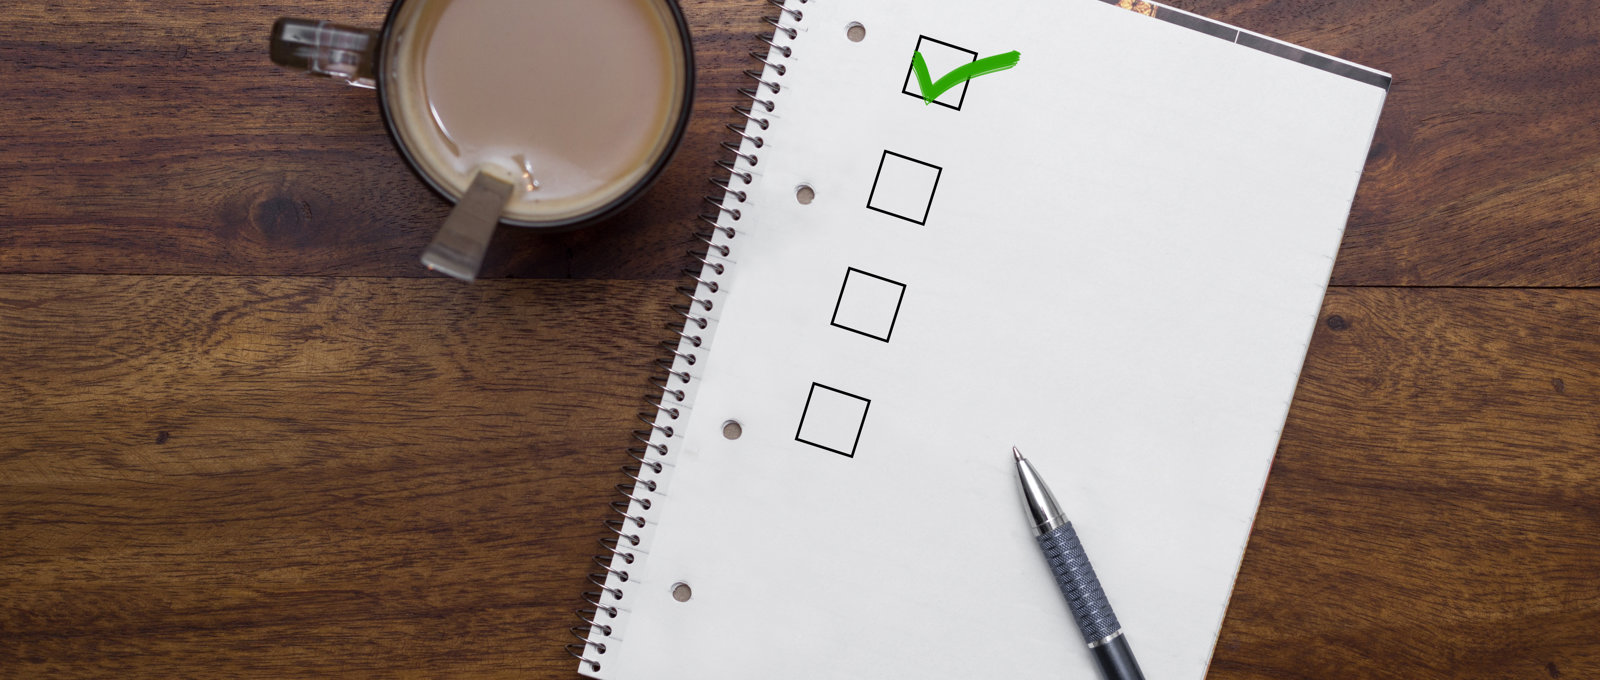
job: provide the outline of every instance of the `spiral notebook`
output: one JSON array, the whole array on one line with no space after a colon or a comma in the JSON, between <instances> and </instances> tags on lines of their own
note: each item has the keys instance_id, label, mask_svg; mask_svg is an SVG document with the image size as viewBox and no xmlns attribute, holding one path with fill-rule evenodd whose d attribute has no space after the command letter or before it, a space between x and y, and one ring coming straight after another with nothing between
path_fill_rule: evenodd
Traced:
<instances>
[{"instance_id":1,"label":"spiral notebook","mask_svg":"<svg viewBox=\"0 0 1600 680\"><path fill-rule=\"evenodd\" d=\"M1030 533L1009 451L1018 445L1048 480L1075 525L1148 678L1199 679L1205 674L1390 80L1385 74L1154 3L1092 0L997 0L980 4L902 0L790 0L776 11L740 109L749 119L719 174L693 293L674 308L684 317L670 373L660 375L625 472L636 480L605 522L609 530L571 651L582 674L596 678L1096 678L1096 669ZM920 52L933 81L969 62L1018 51L1014 68L976 76L926 101L912 58Z\"/></svg>"}]
</instances>

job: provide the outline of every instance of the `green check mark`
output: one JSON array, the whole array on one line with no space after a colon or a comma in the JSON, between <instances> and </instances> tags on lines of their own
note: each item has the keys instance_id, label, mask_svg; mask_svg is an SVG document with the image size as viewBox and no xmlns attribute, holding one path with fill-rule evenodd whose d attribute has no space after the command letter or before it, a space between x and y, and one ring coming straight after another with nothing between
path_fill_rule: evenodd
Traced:
<instances>
[{"instance_id":1,"label":"green check mark","mask_svg":"<svg viewBox=\"0 0 1600 680\"><path fill-rule=\"evenodd\" d=\"M1020 52L1014 51L977 60L963 65L940 77L937 81L933 81L921 51L914 51L912 64L925 104L930 104L942 94L959 84L976 77L1012 68L1020 61Z\"/></svg>"}]
</instances>

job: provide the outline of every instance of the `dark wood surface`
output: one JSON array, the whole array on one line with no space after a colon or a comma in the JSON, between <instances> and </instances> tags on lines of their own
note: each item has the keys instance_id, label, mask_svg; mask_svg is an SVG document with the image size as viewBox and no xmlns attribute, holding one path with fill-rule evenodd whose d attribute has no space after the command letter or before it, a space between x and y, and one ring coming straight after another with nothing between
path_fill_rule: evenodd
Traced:
<instances>
[{"instance_id":1,"label":"dark wood surface","mask_svg":"<svg viewBox=\"0 0 1600 680\"><path fill-rule=\"evenodd\" d=\"M7 90L0 103L0 203L7 226L0 234L0 271L38 273L423 276L414 262L447 209L405 169L384 135L372 93L285 71L265 59L266 30L277 15L312 15L375 27L387 5L381 1L260 5L193 0L72 2L12 3L0 42L0 70ZM1189 0L1175 5L1389 71L1396 76L1333 278L1337 285L1600 286L1600 147L1600 15L1582 2L1315 0ZM528 278L664 279L682 269L680 216L693 215L729 122L753 44L771 5L756 0L686 1L700 66L694 124L660 186L624 216L598 227L556 237L502 229L485 273Z\"/></svg>"},{"instance_id":2,"label":"dark wood surface","mask_svg":"<svg viewBox=\"0 0 1600 680\"><path fill-rule=\"evenodd\" d=\"M277 15L315 16L374 26L384 3L70 2L10 3L0 48L0 444L0 677L571 677L574 666L562 650L637 405L665 324L699 201L767 4L753 0L686 2L701 67L695 116L681 152L647 198L612 222L563 236L502 229L482 283L469 287L423 274L415 259L447 209L406 171L384 137L371 93L281 71L265 59L266 29ZM1197 0L1173 4L1392 72L1396 78L1212 665L1212 678L1600 678L1600 305L1600 271L1600 19L1584 2Z\"/></svg>"},{"instance_id":3,"label":"dark wood surface","mask_svg":"<svg viewBox=\"0 0 1600 680\"><path fill-rule=\"evenodd\" d=\"M1329 291L1214 657L1213 678L1600 678L1600 429L1600 290L1359 288Z\"/></svg>"}]
</instances>

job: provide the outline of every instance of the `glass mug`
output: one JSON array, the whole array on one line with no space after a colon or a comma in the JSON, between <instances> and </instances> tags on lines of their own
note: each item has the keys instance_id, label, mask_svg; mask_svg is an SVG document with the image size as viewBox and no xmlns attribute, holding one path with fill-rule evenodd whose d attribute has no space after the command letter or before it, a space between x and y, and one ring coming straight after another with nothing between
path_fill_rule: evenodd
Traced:
<instances>
[{"instance_id":1,"label":"glass mug","mask_svg":"<svg viewBox=\"0 0 1600 680\"><path fill-rule=\"evenodd\" d=\"M270 50L273 62L377 90L384 125L401 156L424 183L455 206L421 259L428 268L468 281L475 279L497 223L554 231L572 230L614 214L637 198L656 179L681 141L690 113L694 72L690 36L680 8L674 0L394 0L380 31L365 30L313 20L282 18L273 27Z\"/></svg>"}]
</instances>

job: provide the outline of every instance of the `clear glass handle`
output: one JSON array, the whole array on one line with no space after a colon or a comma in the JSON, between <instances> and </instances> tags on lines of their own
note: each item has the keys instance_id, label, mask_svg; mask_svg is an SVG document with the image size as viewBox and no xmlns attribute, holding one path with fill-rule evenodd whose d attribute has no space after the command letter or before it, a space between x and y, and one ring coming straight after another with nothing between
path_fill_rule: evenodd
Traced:
<instances>
[{"instance_id":1,"label":"clear glass handle","mask_svg":"<svg viewBox=\"0 0 1600 680\"><path fill-rule=\"evenodd\" d=\"M376 56L379 32L335 24L326 21L291 18L285 17L275 21L271 36L270 55L273 62L286 67L303 69L313 74L334 77L360 87L375 88Z\"/></svg>"}]
</instances>

